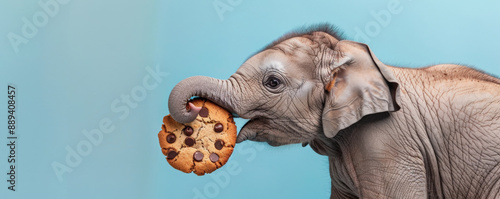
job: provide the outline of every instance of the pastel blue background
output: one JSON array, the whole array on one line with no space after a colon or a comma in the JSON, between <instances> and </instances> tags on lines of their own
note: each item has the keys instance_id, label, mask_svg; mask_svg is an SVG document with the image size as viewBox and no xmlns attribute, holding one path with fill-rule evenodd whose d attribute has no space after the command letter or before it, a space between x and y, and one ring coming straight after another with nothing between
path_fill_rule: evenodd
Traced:
<instances>
[{"instance_id":1,"label":"pastel blue background","mask_svg":"<svg viewBox=\"0 0 500 199\"><path fill-rule=\"evenodd\" d=\"M157 138L163 116L168 114L167 101L169 93L176 83L189 76L202 75L226 79L253 53L288 31L304 25L327 22L337 25L349 39L356 39L357 29L372 31L368 41L359 40L369 44L379 59L388 64L411 67L425 66L440 63L457 63L471 65L495 75L500 75L499 61L500 31L500 2L488 1L463 2L451 1L399 1L400 12L392 15L385 27L370 13L388 9L388 1L288 1L222 0L186 1L174 0L162 1L74 0L60 7L58 13L47 22L28 43L19 45L19 52L15 53L7 37L9 31L20 35L24 16L30 20L34 14L41 11L37 1L12 1L2 0L0 10L0 130L0 198L194 198L197 189L207 198L328 198L330 193L330 181L327 158L299 145L293 145L273 148L261 143L247 142L238 145L228 163L236 164L237 175L229 175L229 184L219 183L214 177L229 173L226 166L212 174L199 177L193 174L185 174L170 167L161 153ZM110 134L104 134L102 143L96 146L71 173L64 174L62 183L58 180L50 164L65 161L66 145L75 148L79 142L87 139L81 131L99 128L99 120L109 117L116 129ZM6 87L9 83L17 87L17 134L19 138L17 148L17 192L7 191L7 115ZM112 102L141 85L144 77L148 75L147 65L154 69L156 65L168 75L136 105L124 119L120 119L121 114L111 109ZM219 16L212 2L220 2L232 9ZM236 126L241 127L245 121L238 118Z\"/></svg>"}]
</instances>

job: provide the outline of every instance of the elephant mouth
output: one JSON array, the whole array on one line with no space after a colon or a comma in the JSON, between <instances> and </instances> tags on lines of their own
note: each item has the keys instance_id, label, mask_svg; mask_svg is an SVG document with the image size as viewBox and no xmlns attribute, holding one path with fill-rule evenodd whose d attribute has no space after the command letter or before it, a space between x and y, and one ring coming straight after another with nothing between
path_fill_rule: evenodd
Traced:
<instances>
[{"instance_id":1,"label":"elephant mouth","mask_svg":"<svg viewBox=\"0 0 500 199\"><path fill-rule=\"evenodd\" d=\"M273 139L273 134L270 129L272 129L268 124L267 118L261 117L255 117L246 122L241 129L237 137L237 143L240 143L246 140L254 141L259 142L267 142L269 145L274 146L280 146L284 144L279 142L275 139Z\"/></svg>"},{"instance_id":2,"label":"elephant mouth","mask_svg":"<svg viewBox=\"0 0 500 199\"><path fill-rule=\"evenodd\" d=\"M275 147L289 144L300 143L303 141L301 140L292 138L286 135L282 128L271 125L269 118L261 117L255 117L246 122L238 134L236 143L240 143L247 140L259 142L265 142L271 146Z\"/></svg>"},{"instance_id":3,"label":"elephant mouth","mask_svg":"<svg viewBox=\"0 0 500 199\"><path fill-rule=\"evenodd\" d=\"M244 124L239 133L237 137L237 143L240 143L246 140L250 140L255 141L257 135L259 133L253 130L249 130L250 126L254 125L256 122L257 124L260 119L258 118L252 118Z\"/></svg>"}]
</instances>

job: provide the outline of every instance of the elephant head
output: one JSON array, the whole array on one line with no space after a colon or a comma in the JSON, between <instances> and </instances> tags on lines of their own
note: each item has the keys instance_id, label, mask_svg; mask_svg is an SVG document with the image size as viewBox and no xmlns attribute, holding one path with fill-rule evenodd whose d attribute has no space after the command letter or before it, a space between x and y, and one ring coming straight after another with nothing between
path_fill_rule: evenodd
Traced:
<instances>
[{"instance_id":1,"label":"elephant head","mask_svg":"<svg viewBox=\"0 0 500 199\"><path fill-rule=\"evenodd\" d=\"M188 100L194 96L206 98L212 101L245 119L250 119L242 128L237 139L237 143L246 140L265 141L274 146L295 143L307 143L319 137L332 138L341 130L346 128L358 121L365 115L398 110L398 85L390 68L379 61L372 53L367 45L341 39L330 26L319 26L310 29L285 35L245 61L237 71L227 80L222 80L201 76L187 78L174 87L169 98L169 109L172 116L176 121L183 123L191 122L197 115L198 108L188 104Z\"/></svg>"}]
</instances>

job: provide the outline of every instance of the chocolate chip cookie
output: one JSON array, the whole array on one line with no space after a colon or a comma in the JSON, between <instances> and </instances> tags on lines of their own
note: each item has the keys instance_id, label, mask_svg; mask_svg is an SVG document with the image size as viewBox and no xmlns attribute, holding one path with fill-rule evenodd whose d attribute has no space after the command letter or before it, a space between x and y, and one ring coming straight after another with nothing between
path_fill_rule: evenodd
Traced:
<instances>
[{"instance_id":1,"label":"chocolate chip cookie","mask_svg":"<svg viewBox=\"0 0 500 199\"><path fill-rule=\"evenodd\" d=\"M207 100L198 98L191 101L191 103L198 107L202 107L198 114L197 118L193 122L185 124L176 122L170 115L164 116L163 121L162 129L158 134L159 141L162 151L170 165L175 168L186 173L194 173L201 176L206 173L210 173L224 165L228 160L233 151L236 140L236 127L231 113L215 104Z\"/></svg>"}]
</instances>

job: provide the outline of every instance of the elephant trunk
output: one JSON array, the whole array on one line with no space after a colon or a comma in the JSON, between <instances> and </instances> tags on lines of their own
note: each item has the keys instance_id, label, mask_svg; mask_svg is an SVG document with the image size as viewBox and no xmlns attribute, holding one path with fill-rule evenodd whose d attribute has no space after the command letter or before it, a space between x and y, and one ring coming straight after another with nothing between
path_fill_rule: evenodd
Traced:
<instances>
[{"instance_id":1,"label":"elephant trunk","mask_svg":"<svg viewBox=\"0 0 500 199\"><path fill-rule=\"evenodd\" d=\"M188 101L194 96L205 98L215 103L229 111L235 113L234 101L233 88L233 84L228 80L223 80L202 76L195 76L183 80L176 85L171 92L169 97L168 106L172 118L178 122L183 123L188 123L195 120L199 110L193 110L197 107L192 107L188 110Z\"/></svg>"}]
</instances>

